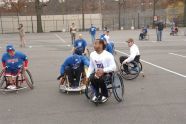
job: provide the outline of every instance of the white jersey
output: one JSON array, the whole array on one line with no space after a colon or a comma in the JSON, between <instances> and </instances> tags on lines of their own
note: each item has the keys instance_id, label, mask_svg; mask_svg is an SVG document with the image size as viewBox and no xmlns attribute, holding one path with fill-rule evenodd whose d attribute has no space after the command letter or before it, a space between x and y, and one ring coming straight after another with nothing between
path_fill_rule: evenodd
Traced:
<instances>
[{"instance_id":1,"label":"white jersey","mask_svg":"<svg viewBox=\"0 0 186 124\"><path fill-rule=\"evenodd\" d=\"M116 65L113 55L108 52L104 50L101 54L99 54L95 51L90 54L90 64L88 70L87 77L88 77L95 71L99 68L102 68L105 74L106 73L112 72L116 70Z\"/></svg>"},{"instance_id":2,"label":"white jersey","mask_svg":"<svg viewBox=\"0 0 186 124\"><path fill-rule=\"evenodd\" d=\"M110 40L110 36L109 35L105 35L104 38L105 38L107 43L110 43L109 38Z\"/></svg>"},{"instance_id":3,"label":"white jersey","mask_svg":"<svg viewBox=\"0 0 186 124\"><path fill-rule=\"evenodd\" d=\"M137 55L140 55L139 49L137 45L135 44L133 44L130 48L130 56L124 61L128 63L129 63L134 60Z\"/></svg>"}]
</instances>

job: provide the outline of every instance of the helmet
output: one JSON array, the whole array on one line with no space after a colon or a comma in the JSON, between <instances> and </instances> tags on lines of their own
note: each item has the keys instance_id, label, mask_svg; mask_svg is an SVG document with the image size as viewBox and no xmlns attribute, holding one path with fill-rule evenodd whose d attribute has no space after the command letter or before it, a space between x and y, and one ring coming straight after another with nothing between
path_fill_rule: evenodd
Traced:
<instances>
[{"instance_id":1,"label":"helmet","mask_svg":"<svg viewBox=\"0 0 186 124\"><path fill-rule=\"evenodd\" d=\"M7 45L6 48L7 53L9 51L15 51L15 47L14 49L13 45Z\"/></svg>"}]
</instances>

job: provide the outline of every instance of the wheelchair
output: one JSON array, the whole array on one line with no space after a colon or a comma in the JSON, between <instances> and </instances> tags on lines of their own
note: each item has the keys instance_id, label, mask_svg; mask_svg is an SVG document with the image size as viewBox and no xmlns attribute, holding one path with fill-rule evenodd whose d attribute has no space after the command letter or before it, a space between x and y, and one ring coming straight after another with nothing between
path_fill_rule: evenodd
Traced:
<instances>
[{"instance_id":1,"label":"wheelchair","mask_svg":"<svg viewBox=\"0 0 186 124\"><path fill-rule=\"evenodd\" d=\"M21 66L19 70L17 74L18 75L12 76L15 77L15 86L18 88L14 89L9 89L7 88L8 84L8 80L7 78L11 75L7 75L6 73L6 69L9 67L7 67L1 71L0 76L0 90L4 92L11 92L15 91L19 92L17 91L24 89L28 89L28 88L32 90L34 87L34 83L33 78L30 71L28 70L26 70L22 67Z\"/></svg>"},{"instance_id":2,"label":"wheelchair","mask_svg":"<svg viewBox=\"0 0 186 124\"><path fill-rule=\"evenodd\" d=\"M123 65L121 63L120 69L120 73L123 78L127 80L132 80L138 77L139 75L142 71L143 67L141 62L140 61L140 56L137 56L134 61L131 62L127 64L128 68L128 72L125 72ZM144 75L143 76L144 78Z\"/></svg>"},{"instance_id":3,"label":"wheelchair","mask_svg":"<svg viewBox=\"0 0 186 124\"><path fill-rule=\"evenodd\" d=\"M145 40L149 40L150 38L149 34L148 33L144 35L143 39L140 37L142 36L139 36L139 40Z\"/></svg>"},{"instance_id":4,"label":"wheelchair","mask_svg":"<svg viewBox=\"0 0 186 124\"><path fill-rule=\"evenodd\" d=\"M112 92L115 98L117 100L115 101L122 102L124 98L123 99L124 93L124 83L122 78L120 74L121 73L115 72L114 73L113 71L112 76L107 76L107 77L104 83L106 84L108 91L108 96L109 98L112 94ZM99 96L96 101L93 102L91 99L93 98L94 94L94 89L91 84L91 82L88 82L87 86L86 84L85 94L86 98L92 102L95 103L96 107L99 103L100 104L105 102L101 101L101 96L102 98L101 93Z\"/></svg>"},{"instance_id":5,"label":"wheelchair","mask_svg":"<svg viewBox=\"0 0 186 124\"><path fill-rule=\"evenodd\" d=\"M74 88L71 87L71 84L68 78L68 74L67 76L66 74L62 80L64 80L64 84L62 85L60 82L59 86L59 90L60 92L69 94L69 92L79 92L81 95L83 91L84 92L86 88L85 83L84 85L86 74L85 75L86 68L85 71L81 73L80 79L78 83L78 87Z\"/></svg>"}]
</instances>

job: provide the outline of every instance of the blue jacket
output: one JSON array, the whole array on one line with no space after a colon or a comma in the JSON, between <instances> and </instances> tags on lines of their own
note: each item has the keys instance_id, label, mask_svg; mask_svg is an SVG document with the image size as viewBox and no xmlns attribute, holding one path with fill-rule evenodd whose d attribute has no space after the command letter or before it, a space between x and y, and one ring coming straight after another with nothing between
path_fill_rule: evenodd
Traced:
<instances>
[{"instance_id":1,"label":"blue jacket","mask_svg":"<svg viewBox=\"0 0 186 124\"><path fill-rule=\"evenodd\" d=\"M91 35L95 35L96 33L96 26L95 28L94 26L90 28L89 31Z\"/></svg>"},{"instance_id":2,"label":"blue jacket","mask_svg":"<svg viewBox=\"0 0 186 124\"><path fill-rule=\"evenodd\" d=\"M8 53L4 53L2 57L2 63L5 63L6 66L11 69L19 69L19 67L23 65L24 61L28 60L27 56L24 54L20 52L16 51L14 56L10 56Z\"/></svg>"},{"instance_id":3,"label":"blue jacket","mask_svg":"<svg viewBox=\"0 0 186 124\"><path fill-rule=\"evenodd\" d=\"M82 54L84 51L87 45L87 42L83 39L77 39L74 43L74 48L76 48L75 53L79 55L83 55Z\"/></svg>"},{"instance_id":4,"label":"blue jacket","mask_svg":"<svg viewBox=\"0 0 186 124\"><path fill-rule=\"evenodd\" d=\"M73 69L77 69L78 68L82 65L90 66L89 65L89 61L85 56L81 56L76 54L72 55L71 55L68 57L67 58L61 66L60 73L62 75L64 75L65 71L65 67L69 66Z\"/></svg>"}]
</instances>

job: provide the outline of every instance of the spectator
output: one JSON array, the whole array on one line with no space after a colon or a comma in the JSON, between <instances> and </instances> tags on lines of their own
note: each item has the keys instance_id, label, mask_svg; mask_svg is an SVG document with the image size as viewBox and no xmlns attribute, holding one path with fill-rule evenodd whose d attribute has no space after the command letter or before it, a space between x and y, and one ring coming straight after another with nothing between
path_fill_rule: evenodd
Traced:
<instances>
[{"instance_id":1,"label":"spectator","mask_svg":"<svg viewBox=\"0 0 186 124\"><path fill-rule=\"evenodd\" d=\"M91 26L89 30L89 32L91 36L92 44L95 40L96 30L96 28L92 23Z\"/></svg>"},{"instance_id":2,"label":"spectator","mask_svg":"<svg viewBox=\"0 0 186 124\"><path fill-rule=\"evenodd\" d=\"M162 21L161 21L157 23L156 29L157 37L157 41L162 41L162 34L164 27L164 25Z\"/></svg>"},{"instance_id":3,"label":"spectator","mask_svg":"<svg viewBox=\"0 0 186 124\"><path fill-rule=\"evenodd\" d=\"M72 41L72 45L73 45L76 38L76 33L77 29L76 28L75 23L72 23L71 27L70 28L70 32Z\"/></svg>"},{"instance_id":4,"label":"spectator","mask_svg":"<svg viewBox=\"0 0 186 124\"><path fill-rule=\"evenodd\" d=\"M25 34L25 33L24 29L23 24L19 24L19 28L18 29L21 43L20 47L26 47Z\"/></svg>"}]
</instances>

